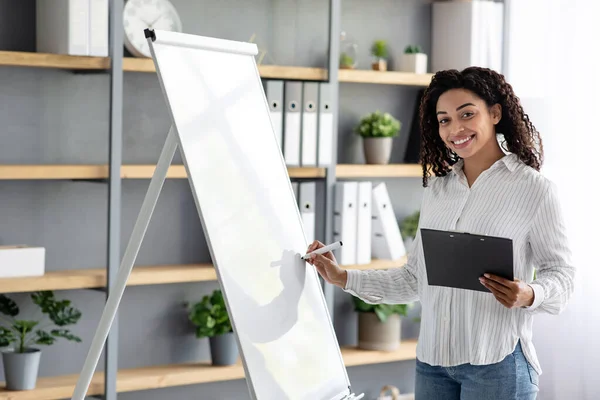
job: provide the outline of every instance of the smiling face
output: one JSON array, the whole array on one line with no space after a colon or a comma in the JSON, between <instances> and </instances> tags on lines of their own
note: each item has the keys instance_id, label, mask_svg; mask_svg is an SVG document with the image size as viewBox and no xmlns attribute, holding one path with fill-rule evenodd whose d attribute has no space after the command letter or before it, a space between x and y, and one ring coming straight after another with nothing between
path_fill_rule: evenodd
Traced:
<instances>
[{"instance_id":1,"label":"smiling face","mask_svg":"<svg viewBox=\"0 0 600 400\"><path fill-rule=\"evenodd\" d=\"M438 99L436 111L440 136L444 143L461 158L466 159L483 152L497 152L499 147L496 138L495 126L501 119L501 107L497 104L489 108L483 100L467 90L461 89L451 89L442 94Z\"/></svg>"}]
</instances>

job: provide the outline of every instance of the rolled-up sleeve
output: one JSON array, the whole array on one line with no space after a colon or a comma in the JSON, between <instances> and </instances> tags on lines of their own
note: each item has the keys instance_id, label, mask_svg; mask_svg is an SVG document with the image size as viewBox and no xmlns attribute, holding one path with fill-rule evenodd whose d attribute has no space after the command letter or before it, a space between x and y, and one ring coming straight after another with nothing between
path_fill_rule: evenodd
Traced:
<instances>
[{"instance_id":1,"label":"rolled-up sleeve","mask_svg":"<svg viewBox=\"0 0 600 400\"><path fill-rule=\"evenodd\" d=\"M543 312L551 314L559 314L564 310L574 290L575 268L571 261L572 256L567 235L567 231L555 183L551 185L536 214L530 233L530 242L533 264L537 271L536 278L530 285L534 292L534 303L525 309L531 312Z\"/></svg>"}]
</instances>

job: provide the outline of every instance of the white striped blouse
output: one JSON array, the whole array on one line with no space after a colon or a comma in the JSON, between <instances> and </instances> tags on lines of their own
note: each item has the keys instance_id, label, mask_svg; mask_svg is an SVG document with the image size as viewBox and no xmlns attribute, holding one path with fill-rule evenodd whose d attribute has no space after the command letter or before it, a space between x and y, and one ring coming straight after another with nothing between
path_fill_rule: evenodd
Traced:
<instances>
[{"instance_id":1,"label":"white striped blouse","mask_svg":"<svg viewBox=\"0 0 600 400\"><path fill-rule=\"evenodd\" d=\"M507 309L490 293L428 285L420 235L418 230L405 266L386 270L348 270L348 279L344 290L370 303L404 304L420 300L422 308L421 325L417 348L417 359L432 365L454 366L466 363L484 365L498 362L513 351L519 338L526 357L538 373L542 372L532 340L532 315L539 312L558 314L563 310L574 289L574 269L555 185L541 174L520 161L516 155L510 153L481 173L470 189L462 170L463 160L459 161L447 176L430 178L428 187L424 189L419 227L444 230L451 230L511 238L513 242L514 277L532 285L535 297L532 307ZM537 271L536 280L532 282L534 267Z\"/></svg>"}]
</instances>

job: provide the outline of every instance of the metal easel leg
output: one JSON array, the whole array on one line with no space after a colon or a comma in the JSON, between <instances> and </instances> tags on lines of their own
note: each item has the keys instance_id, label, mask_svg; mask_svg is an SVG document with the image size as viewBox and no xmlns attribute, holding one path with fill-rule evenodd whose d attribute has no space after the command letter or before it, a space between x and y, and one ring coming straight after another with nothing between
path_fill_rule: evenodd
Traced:
<instances>
[{"instance_id":1,"label":"metal easel leg","mask_svg":"<svg viewBox=\"0 0 600 400\"><path fill-rule=\"evenodd\" d=\"M176 129L172 126L169 132L144 199L116 278L109 290L107 301L102 315L72 397L72 400L84 400L112 323L116 313L131 271L140 248L146 231L166 177L177 146Z\"/></svg>"}]
</instances>

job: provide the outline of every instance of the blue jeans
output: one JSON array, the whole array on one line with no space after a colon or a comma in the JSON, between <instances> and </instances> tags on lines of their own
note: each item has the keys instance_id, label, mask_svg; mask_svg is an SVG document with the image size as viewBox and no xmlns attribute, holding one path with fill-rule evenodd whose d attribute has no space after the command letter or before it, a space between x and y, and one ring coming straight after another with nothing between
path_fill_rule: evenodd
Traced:
<instances>
[{"instance_id":1,"label":"blue jeans","mask_svg":"<svg viewBox=\"0 0 600 400\"><path fill-rule=\"evenodd\" d=\"M538 375L526 359L518 342L514 352L506 357L501 362L489 365L477 365L465 364L453 367L432 366L417 360L416 369L415 400L535 400L538 392Z\"/></svg>"}]
</instances>

